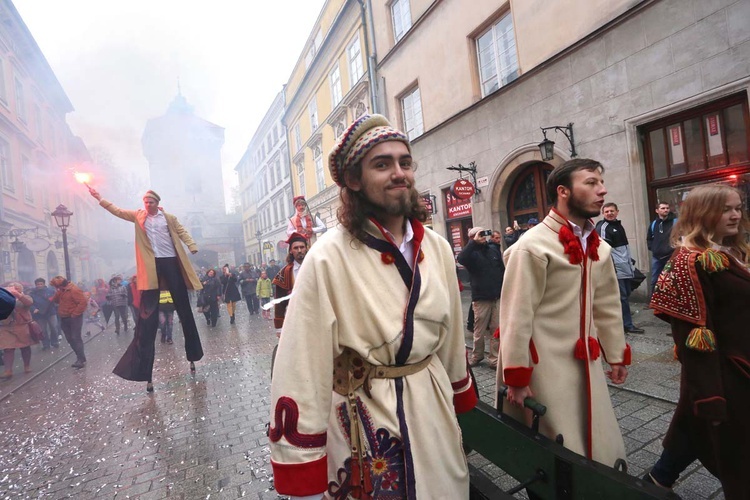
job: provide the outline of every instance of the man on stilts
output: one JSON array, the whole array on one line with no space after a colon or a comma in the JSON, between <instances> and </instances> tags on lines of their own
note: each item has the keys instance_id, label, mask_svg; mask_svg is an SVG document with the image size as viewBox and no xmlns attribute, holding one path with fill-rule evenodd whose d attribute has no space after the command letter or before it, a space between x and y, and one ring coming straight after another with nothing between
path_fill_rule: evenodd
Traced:
<instances>
[{"instance_id":1,"label":"man on stilts","mask_svg":"<svg viewBox=\"0 0 750 500\"><path fill-rule=\"evenodd\" d=\"M203 357L202 346L188 297L188 289L199 290L202 286L187 256L183 242L194 255L198 251L195 242L174 215L165 212L158 205L161 197L151 189L143 195L144 209L124 210L103 199L95 189L89 188L91 195L98 200L100 205L114 215L124 220L134 223L137 276L137 287L141 295L139 312L133 340L113 371L117 375L127 380L147 382L147 392L153 392L152 375L155 352L155 340L159 322L158 306L161 289L169 290L184 333L186 356L190 364L190 373L195 373L195 362Z\"/></svg>"}]
</instances>

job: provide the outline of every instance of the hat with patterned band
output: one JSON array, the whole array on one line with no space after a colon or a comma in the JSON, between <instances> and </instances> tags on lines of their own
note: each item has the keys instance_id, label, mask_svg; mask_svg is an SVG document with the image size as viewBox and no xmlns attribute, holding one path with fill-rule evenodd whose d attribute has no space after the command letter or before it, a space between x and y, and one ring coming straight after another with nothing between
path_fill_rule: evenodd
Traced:
<instances>
[{"instance_id":1,"label":"hat with patterned band","mask_svg":"<svg viewBox=\"0 0 750 500\"><path fill-rule=\"evenodd\" d=\"M329 155L329 167L332 178L340 187L345 187L345 174L348 169L360 161L374 147L378 144L389 141L399 141L404 143L411 153L411 146L407 136L402 132L392 127L390 123L383 115L364 115L351 124L347 130L343 133L339 141Z\"/></svg>"},{"instance_id":2,"label":"hat with patterned band","mask_svg":"<svg viewBox=\"0 0 750 500\"><path fill-rule=\"evenodd\" d=\"M156 192L152 190L148 190L143 196L144 199L149 198L154 199L157 203L160 202L160 197Z\"/></svg>"}]
</instances>

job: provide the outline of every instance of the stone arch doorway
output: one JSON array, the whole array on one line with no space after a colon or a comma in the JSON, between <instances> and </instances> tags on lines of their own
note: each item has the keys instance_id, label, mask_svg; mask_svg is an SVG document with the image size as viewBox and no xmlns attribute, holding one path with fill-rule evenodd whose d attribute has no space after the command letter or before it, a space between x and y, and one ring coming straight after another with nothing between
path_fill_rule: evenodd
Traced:
<instances>
[{"instance_id":1,"label":"stone arch doorway","mask_svg":"<svg viewBox=\"0 0 750 500\"><path fill-rule=\"evenodd\" d=\"M33 253L29 249L24 247L18 254L17 258L18 280L24 283L32 283L37 276L36 261Z\"/></svg>"},{"instance_id":2,"label":"stone arch doorway","mask_svg":"<svg viewBox=\"0 0 750 500\"><path fill-rule=\"evenodd\" d=\"M60 275L57 258L56 254L52 251L49 251L47 255L46 261L47 265L47 276L48 280L56 276Z\"/></svg>"},{"instance_id":3,"label":"stone arch doorway","mask_svg":"<svg viewBox=\"0 0 750 500\"><path fill-rule=\"evenodd\" d=\"M499 163L490 180L491 191L491 217L494 225L499 222L501 231L507 226L511 226L514 219L511 215L514 211L520 225L533 216L530 214L539 212L537 218L541 219L547 214L549 207L543 185L546 178L545 170L550 170L569 159L564 152L556 149L554 158L546 163L542 161L541 155L537 144L525 144L508 153ZM513 196L519 190L515 189L532 173L534 174L533 180L535 193L541 191L542 195L536 194L536 209L532 209L528 204L520 204L526 209L516 211ZM540 197L542 201L539 208Z\"/></svg>"},{"instance_id":4,"label":"stone arch doorway","mask_svg":"<svg viewBox=\"0 0 750 500\"><path fill-rule=\"evenodd\" d=\"M541 221L550 210L551 206L546 193L546 180L553 168L550 164L543 162L529 162L517 175L511 186L507 202L508 224L517 221L519 225L524 226L531 217Z\"/></svg>"}]
</instances>

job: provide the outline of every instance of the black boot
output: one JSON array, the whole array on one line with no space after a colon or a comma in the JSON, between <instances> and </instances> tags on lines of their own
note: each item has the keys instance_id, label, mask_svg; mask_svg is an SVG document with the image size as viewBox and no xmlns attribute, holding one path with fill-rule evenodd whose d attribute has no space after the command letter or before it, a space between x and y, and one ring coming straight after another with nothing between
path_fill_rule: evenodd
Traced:
<instances>
[{"instance_id":1,"label":"black boot","mask_svg":"<svg viewBox=\"0 0 750 500\"><path fill-rule=\"evenodd\" d=\"M230 324L235 324L235 316L233 315L231 316L230 317Z\"/></svg>"}]
</instances>

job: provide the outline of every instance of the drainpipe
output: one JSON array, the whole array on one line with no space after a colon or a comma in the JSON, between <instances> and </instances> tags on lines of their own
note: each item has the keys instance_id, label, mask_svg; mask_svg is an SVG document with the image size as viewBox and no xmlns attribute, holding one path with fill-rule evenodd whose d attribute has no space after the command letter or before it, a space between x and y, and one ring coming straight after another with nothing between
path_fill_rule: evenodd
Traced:
<instances>
[{"instance_id":1,"label":"drainpipe","mask_svg":"<svg viewBox=\"0 0 750 500\"><path fill-rule=\"evenodd\" d=\"M376 72L375 68L376 58L374 50L370 53L369 40L374 38L374 31L372 23L372 16L367 16L367 11L371 12L371 0L363 0L358 0L361 10L361 14L362 24L365 28L365 32L364 41L367 60L371 110L372 114L379 113L377 101L376 80ZM365 1L368 3L365 6Z\"/></svg>"}]
</instances>

